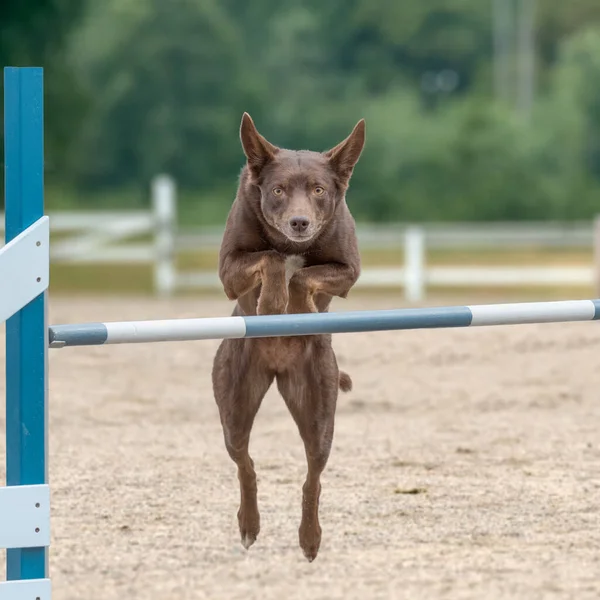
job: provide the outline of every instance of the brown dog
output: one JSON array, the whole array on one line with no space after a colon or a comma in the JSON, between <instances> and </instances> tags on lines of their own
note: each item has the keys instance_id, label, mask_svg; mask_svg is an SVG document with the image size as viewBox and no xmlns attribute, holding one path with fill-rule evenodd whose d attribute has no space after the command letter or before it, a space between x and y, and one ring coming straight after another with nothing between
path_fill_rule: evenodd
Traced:
<instances>
[{"instance_id":1,"label":"brown dog","mask_svg":"<svg viewBox=\"0 0 600 600\"><path fill-rule=\"evenodd\" d=\"M257 130L249 114L243 114L240 135L247 162L242 171L237 194L228 218L220 253L219 274L228 298L237 302L233 315L257 315L326 312L334 295L345 298L360 274L360 261L353 219L346 204L345 193L366 139L364 119L360 121L346 140L325 153L281 149L268 142ZM321 539L318 508L321 487L320 476L327 463L332 443L338 388L348 392L352 385L350 377L338 369L330 334L302 337L224 340L217 351L213 368L213 388L220 415L227 451L237 465L241 496L238 518L242 544L248 549L256 540L260 527L255 469L248 451L253 422L264 396L274 380L296 423L305 446L308 470L303 489L302 517L299 532L299 544L310 562L317 556Z\"/></svg>"}]
</instances>

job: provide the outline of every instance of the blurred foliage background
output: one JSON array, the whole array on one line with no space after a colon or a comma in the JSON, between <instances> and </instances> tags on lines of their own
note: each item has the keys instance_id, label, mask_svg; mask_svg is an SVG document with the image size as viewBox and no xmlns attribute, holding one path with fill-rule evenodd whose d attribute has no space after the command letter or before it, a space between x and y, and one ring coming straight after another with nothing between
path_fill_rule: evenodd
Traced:
<instances>
[{"instance_id":1,"label":"blurred foliage background","mask_svg":"<svg viewBox=\"0 0 600 600\"><path fill-rule=\"evenodd\" d=\"M464 221L589 218L598 210L600 183L600 4L593 0L261 0L2 0L0 7L0 58L3 65L46 67L46 119L47 201L50 208L136 207L147 204L149 179L158 172L171 173L178 181L184 220L221 223L231 204L243 158L237 137L242 111L251 113L260 130L274 143L294 148L327 149L346 135L360 117L366 117L368 141L348 197L358 220Z\"/></svg>"}]
</instances>

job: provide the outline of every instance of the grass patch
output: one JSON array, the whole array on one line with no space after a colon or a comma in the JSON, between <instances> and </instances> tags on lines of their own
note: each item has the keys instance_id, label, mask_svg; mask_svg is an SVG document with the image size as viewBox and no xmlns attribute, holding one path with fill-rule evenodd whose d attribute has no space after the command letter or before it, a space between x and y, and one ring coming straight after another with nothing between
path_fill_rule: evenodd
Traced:
<instances>
[{"instance_id":1,"label":"grass patch","mask_svg":"<svg viewBox=\"0 0 600 600\"><path fill-rule=\"evenodd\" d=\"M153 271L151 265L82 265L52 264L51 269L51 291L59 293L85 292L95 294L151 294L153 290ZM549 249L529 249L524 251L472 250L453 249L445 252L433 251L428 253L427 264L433 266L532 266L590 266L592 259L590 253L581 250ZM474 301L493 301L500 296L521 299L537 299L582 298L591 297L593 291L590 287L533 286L501 287L449 287L437 288L431 285L428 289L428 296L436 299L469 297ZM218 248L182 252L178 254L176 261L178 271L217 271L218 261ZM402 251L388 250L367 250L362 253L363 270L370 267L401 267L404 259ZM391 294L402 299L402 288L393 287L355 290L352 294L379 295ZM221 290L210 290L211 294ZM193 290L188 293L199 293Z\"/></svg>"},{"instance_id":2,"label":"grass patch","mask_svg":"<svg viewBox=\"0 0 600 600\"><path fill-rule=\"evenodd\" d=\"M591 264L592 260L591 252L584 249L542 248L535 248L508 250L502 250L487 248L479 248L463 249L458 248L454 249L442 250L433 249L428 251L426 257L427 264L433 266L548 266L585 266ZM361 252L362 262L364 266L401 266L404 261L404 252L401 248L377 250L367 249Z\"/></svg>"},{"instance_id":3,"label":"grass patch","mask_svg":"<svg viewBox=\"0 0 600 600\"><path fill-rule=\"evenodd\" d=\"M143 265L73 265L53 264L50 270L50 292L63 294L76 293L105 294L109 295L124 294L153 294L153 276L151 267Z\"/></svg>"}]
</instances>

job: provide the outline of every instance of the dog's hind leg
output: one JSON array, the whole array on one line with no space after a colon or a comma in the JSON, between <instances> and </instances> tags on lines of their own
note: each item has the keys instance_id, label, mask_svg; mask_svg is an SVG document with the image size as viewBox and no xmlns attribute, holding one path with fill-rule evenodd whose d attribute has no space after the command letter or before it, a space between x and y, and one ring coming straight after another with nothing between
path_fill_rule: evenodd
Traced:
<instances>
[{"instance_id":1,"label":"dog's hind leg","mask_svg":"<svg viewBox=\"0 0 600 600\"><path fill-rule=\"evenodd\" d=\"M308 360L288 371L277 376L277 385L296 423L305 447L307 462L307 475L303 488L302 516L299 531L299 543L307 559L312 562L317 556L321 541L321 528L318 514L321 488L320 477L327 464L333 439L335 413L338 393L339 375L335 356L329 339L324 336L312 342Z\"/></svg>"},{"instance_id":2,"label":"dog's hind leg","mask_svg":"<svg viewBox=\"0 0 600 600\"><path fill-rule=\"evenodd\" d=\"M237 465L240 488L240 507L238 513L238 520L242 544L247 549L255 542L260 530L260 516L258 510L256 476L253 462L248 451L251 431L254 420L262 401L274 378L259 362L249 346L253 340L234 339L223 341L216 354L212 373L214 394L220 415L226 448L231 458Z\"/></svg>"}]
</instances>

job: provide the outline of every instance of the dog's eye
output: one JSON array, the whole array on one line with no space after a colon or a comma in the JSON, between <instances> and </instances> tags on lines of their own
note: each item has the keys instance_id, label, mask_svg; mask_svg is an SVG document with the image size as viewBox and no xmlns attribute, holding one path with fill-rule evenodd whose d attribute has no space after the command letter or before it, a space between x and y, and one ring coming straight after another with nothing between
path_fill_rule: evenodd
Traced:
<instances>
[{"instance_id":1,"label":"dog's eye","mask_svg":"<svg viewBox=\"0 0 600 600\"><path fill-rule=\"evenodd\" d=\"M314 188L314 193L319 196L324 194L325 192L324 188L320 186L318 186Z\"/></svg>"},{"instance_id":2,"label":"dog's eye","mask_svg":"<svg viewBox=\"0 0 600 600\"><path fill-rule=\"evenodd\" d=\"M275 196L280 196L284 193L283 192L282 188L278 187L275 187L272 191Z\"/></svg>"}]
</instances>

